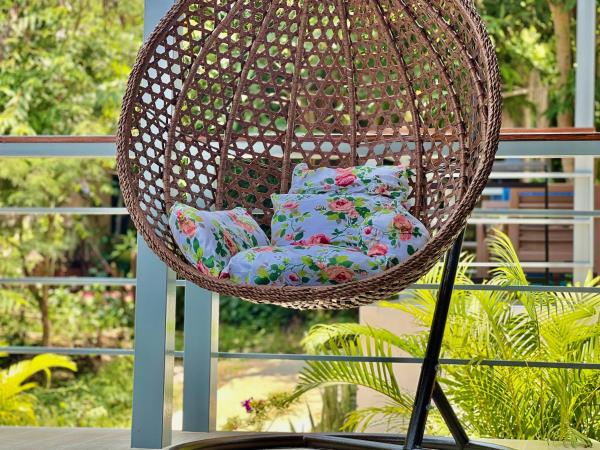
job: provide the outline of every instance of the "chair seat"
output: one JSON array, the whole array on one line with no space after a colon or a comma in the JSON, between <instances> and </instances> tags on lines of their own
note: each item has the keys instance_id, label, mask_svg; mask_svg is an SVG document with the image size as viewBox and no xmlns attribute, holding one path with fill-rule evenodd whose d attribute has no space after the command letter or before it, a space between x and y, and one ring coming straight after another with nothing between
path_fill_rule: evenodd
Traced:
<instances>
[{"instance_id":1,"label":"chair seat","mask_svg":"<svg viewBox=\"0 0 600 450\"><path fill-rule=\"evenodd\" d=\"M357 249L332 245L321 244L313 245L265 246L247 249L233 256L221 274L222 278L228 278L234 283L250 285L276 285L280 286L315 285L334 285L362 279L385 271L389 266L398 263L395 259L384 256L369 256Z\"/></svg>"}]
</instances>

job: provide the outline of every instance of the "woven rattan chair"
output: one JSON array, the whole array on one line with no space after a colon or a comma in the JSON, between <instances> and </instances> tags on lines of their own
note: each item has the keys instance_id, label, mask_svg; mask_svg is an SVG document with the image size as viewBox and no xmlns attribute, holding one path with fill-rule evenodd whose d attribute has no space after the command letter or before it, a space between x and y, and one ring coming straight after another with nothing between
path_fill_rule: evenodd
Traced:
<instances>
[{"instance_id":1,"label":"woven rattan chair","mask_svg":"<svg viewBox=\"0 0 600 450\"><path fill-rule=\"evenodd\" d=\"M240 297L250 301L303 309L358 307L396 294L424 274L451 248L428 354L424 366L407 447L420 446L430 394L444 404L443 393L435 386L435 371L463 231L467 219L487 181L497 147L501 107L499 75L494 52L481 20L469 0L272 0L203 1L181 0L168 12L143 47L134 66L125 95L118 137L118 170L125 201L135 225L152 250L179 275L208 290ZM203 209L224 209L243 205L266 227L271 222L270 194L288 191L292 167L301 160L312 166L350 166L372 161L382 164L400 162L412 168L412 214L421 220L433 234L427 245L403 263L378 275L360 281L321 287L283 287L238 285L200 273L185 260L172 239L167 222L169 206L178 201ZM459 447L466 437L455 420L450 425Z\"/></svg>"}]
</instances>

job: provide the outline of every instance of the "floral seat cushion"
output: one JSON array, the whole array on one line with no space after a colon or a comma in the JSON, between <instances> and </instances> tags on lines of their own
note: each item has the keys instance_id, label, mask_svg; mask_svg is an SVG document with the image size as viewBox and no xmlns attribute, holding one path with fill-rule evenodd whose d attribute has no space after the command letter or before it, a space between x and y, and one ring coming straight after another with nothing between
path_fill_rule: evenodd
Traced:
<instances>
[{"instance_id":1,"label":"floral seat cushion","mask_svg":"<svg viewBox=\"0 0 600 450\"><path fill-rule=\"evenodd\" d=\"M338 284L357 280L371 276L386 270L390 263L389 258L382 256L371 257L356 249L331 245L292 245L283 247L271 246L252 248L242 251L233 256L221 274L221 278L229 278L233 283L249 285L305 286Z\"/></svg>"},{"instance_id":2,"label":"floral seat cushion","mask_svg":"<svg viewBox=\"0 0 600 450\"><path fill-rule=\"evenodd\" d=\"M396 263L403 261L424 246L430 236L427 229L403 207L400 200L381 195L355 194L332 194L275 194L271 196L274 209L271 231L271 243L276 246L327 244L356 248L370 256L388 256Z\"/></svg>"},{"instance_id":3,"label":"floral seat cushion","mask_svg":"<svg viewBox=\"0 0 600 450\"><path fill-rule=\"evenodd\" d=\"M375 195L385 195L390 197L397 198L401 201L407 201L410 191L409 180L412 175L409 169L400 165L388 166L359 166L344 168L331 168L323 167L311 170L305 162L294 167L289 194L323 194L327 193L348 194L361 193Z\"/></svg>"},{"instance_id":4,"label":"floral seat cushion","mask_svg":"<svg viewBox=\"0 0 600 450\"><path fill-rule=\"evenodd\" d=\"M187 205L176 203L171 209L169 223L174 239L183 254L190 263L203 273L218 277L231 258L239 252L254 247L268 245L268 239L266 235L253 218L242 208L225 211L201 211Z\"/></svg>"},{"instance_id":5,"label":"floral seat cushion","mask_svg":"<svg viewBox=\"0 0 600 450\"><path fill-rule=\"evenodd\" d=\"M290 194L272 194L273 210L271 247L267 237L253 218L242 208L225 211L203 211L178 203L171 210L169 222L175 241L188 261L203 273L217 277L226 278L237 284L294 286L336 284L358 280L382 272L406 259L424 246L429 237L428 230L405 209L409 194L409 180L411 173L401 166L361 166L335 169L321 168L310 171L305 163L294 168Z\"/></svg>"}]
</instances>

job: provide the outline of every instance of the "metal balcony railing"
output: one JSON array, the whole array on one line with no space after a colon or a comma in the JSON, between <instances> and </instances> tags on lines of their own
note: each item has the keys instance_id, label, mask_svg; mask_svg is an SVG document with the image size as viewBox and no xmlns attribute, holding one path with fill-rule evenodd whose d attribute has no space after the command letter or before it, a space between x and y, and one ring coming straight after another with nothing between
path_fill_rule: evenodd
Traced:
<instances>
[{"instance_id":1,"label":"metal balcony railing","mask_svg":"<svg viewBox=\"0 0 600 450\"><path fill-rule=\"evenodd\" d=\"M192 380L184 384L184 431L207 431L214 428L216 412L216 359L240 359L315 360L333 357L304 354L236 353L218 351L218 296L176 278L140 239L138 243L137 278L81 277L39 277L5 278L0 275L0 284L8 286L32 284L59 286L136 286L136 349L106 348L3 347L0 351L18 354L36 354L48 352L72 355L136 356L136 374L134 392L134 440L137 429L140 433L137 445L153 447L159 438L163 444L168 441L170 422L169 411L173 358L183 358L185 380ZM547 130L543 133L509 131L502 134L498 158L519 158L600 157L599 135L589 130L573 130L561 132ZM114 158L114 137L0 137L0 158L47 158ZM476 209L469 224L565 224L574 226L574 233L584 233L592 243L594 219L600 217L600 212L593 209L592 196L584 202L580 201L578 210L550 209ZM14 214L33 215L51 214L76 215L127 215L126 209L114 207L52 207L0 207L0 215ZM494 172L491 179L556 178L574 179L575 196L579 187L589 194L593 191L594 175L591 167L571 173L537 172ZM600 288L569 286L534 285L504 287L476 284L455 287L464 290L545 291L600 294ZM600 370L600 364L581 362L482 360L479 364L493 366L583 369ZM185 308L184 351L174 351L174 286L183 286L185 290ZM559 267L586 272L593 267L593 245L587 245L584 255L575 251L574 261L558 263L538 262L523 263L524 267ZM398 364L421 363L421 358L402 357L382 358L340 357L332 359L388 362ZM468 359L443 359L442 364L470 364ZM414 284L410 289L435 289L436 285ZM159 434L146 425L153 422L163 424ZM473 265L486 267L492 264L478 262Z\"/></svg>"},{"instance_id":2,"label":"metal balcony railing","mask_svg":"<svg viewBox=\"0 0 600 450\"><path fill-rule=\"evenodd\" d=\"M138 240L137 278L0 278L2 285L21 285L29 283L53 285L136 285L136 302L135 349L80 348L7 347L0 350L20 354L51 352L76 355L135 355L135 369L132 438L132 447L158 448L171 444L171 411L174 358L183 358L185 378L183 431L208 431L214 429L216 405L216 362L217 358L308 360L324 358L317 355L287 354L229 353L218 352L218 296L180 280L151 252L142 240ZM476 210L471 220L472 224L488 224L513 222L543 224L559 220L574 227L574 258L572 262L559 264L572 269L576 279L581 279L593 264L593 223L600 213L593 210L593 159L600 156L600 144L590 128L578 132L549 130L524 133L507 130L503 135L498 158L544 158L575 157L575 170L570 173L537 172L533 174L493 174L502 179L527 176L573 179L575 198L573 210L516 210L504 209ZM0 158L26 157L114 158L114 137L51 137L17 138L1 137L0 142ZM579 127L591 127L594 119L595 65L595 1L579 0L577 10L577 54L575 123ZM127 214L123 208L1 208L0 214ZM185 286L184 351L176 353L174 346L175 285ZM487 360L479 364L521 367L539 367L600 370L600 364L527 361L507 361ZM171 0L145 0L144 20L146 36L170 6ZM537 285L505 287L501 290L549 291L600 293L600 288ZM360 358L338 357L350 361L386 361L401 364L422 362L419 358ZM489 285L474 284L455 288L475 290L498 289ZM469 364L469 360L447 359L442 364ZM432 285L414 285L410 289L432 289Z\"/></svg>"}]
</instances>

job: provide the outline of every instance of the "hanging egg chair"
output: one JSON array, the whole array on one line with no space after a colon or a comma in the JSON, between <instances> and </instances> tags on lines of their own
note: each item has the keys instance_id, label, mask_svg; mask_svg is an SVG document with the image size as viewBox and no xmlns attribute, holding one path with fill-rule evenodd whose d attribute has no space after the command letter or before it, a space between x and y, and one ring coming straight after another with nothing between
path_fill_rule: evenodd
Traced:
<instances>
[{"instance_id":1,"label":"hanging egg chair","mask_svg":"<svg viewBox=\"0 0 600 450\"><path fill-rule=\"evenodd\" d=\"M118 134L118 171L125 202L135 225L151 249L179 275L208 290L253 301L304 309L357 307L395 295L427 272L456 240L486 183L498 144L501 109L499 74L495 54L480 18L469 0L273 0L201 1L181 0L168 12L142 48L128 82ZM176 201L202 209L246 208L261 224L268 226L272 217L270 194L288 191L293 165L303 161L311 167L346 167L368 163L403 164L411 168L411 213L426 225L432 236L425 246L401 264L366 279L331 286L291 287L239 285L201 273L187 262L174 242L168 227L168 210Z\"/></svg>"}]
</instances>

